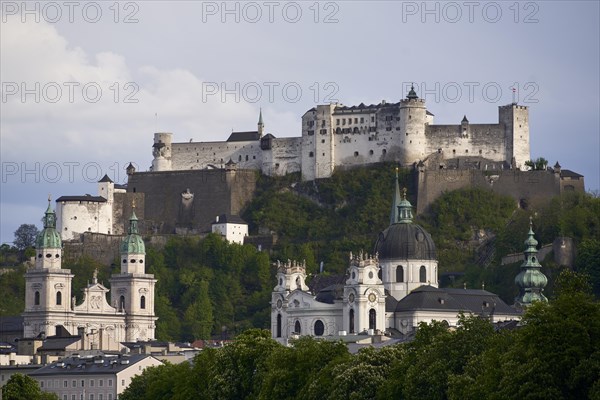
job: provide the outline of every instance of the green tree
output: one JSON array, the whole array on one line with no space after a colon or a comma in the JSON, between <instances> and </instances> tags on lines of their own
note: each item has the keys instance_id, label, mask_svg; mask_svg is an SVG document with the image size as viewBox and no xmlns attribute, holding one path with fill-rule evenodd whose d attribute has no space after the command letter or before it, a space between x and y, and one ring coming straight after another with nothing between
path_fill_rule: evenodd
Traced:
<instances>
[{"instance_id":1,"label":"green tree","mask_svg":"<svg viewBox=\"0 0 600 400\"><path fill-rule=\"evenodd\" d=\"M34 247L36 238L39 233L38 229L35 225L31 224L21 224L14 233L14 245L20 250L24 250L29 247Z\"/></svg>"},{"instance_id":2,"label":"green tree","mask_svg":"<svg viewBox=\"0 0 600 400\"><path fill-rule=\"evenodd\" d=\"M322 369L331 363L336 364L351 359L345 344L340 342L317 340L311 337L302 337L293 341L291 347L277 346L266 362L266 371L259 398L266 399L284 398L289 399L302 399L310 397L306 394L310 391L308 385L319 377ZM319 384L319 391L325 392L324 387Z\"/></svg>"},{"instance_id":3,"label":"green tree","mask_svg":"<svg viewBox=\"0 0 600 400\"><path fill-rule=\"evenodd\" d=\"M41 391L41 390L37 382L32 378L26 375L18 373L12 375L2 388L2 398L5 400L58 400L58 398L55 394Z\"/></svg>"},{"instance_id":4,"label":"green tree","mask_svg":"<svg viewBox=\"0 0 600 400\"><path fill-rule=\"evenodd\" d=\"M209 390L214 399L229 399L233 400L244 399L256 399L261 391L261 386L267 370L267 360L273 351L281 346L272 339L269 331L263 330L251 329L239 335L234 342L216 352L215 359L210 371Z\"/></svg>"},{"instance_id":5,"label":"green tree","mask_svg":"<svg viewBox=\"0 0 600 400\"><path fill-rule=\"evenodd\" d=\"M590 278L589 282L592 286L592 289L595 295L600 298L600 240L591 238L589 238L582 241L577 248L577 256L575 262L575 267L578 272L587 274Z\"/></svg>"}]
</instances>

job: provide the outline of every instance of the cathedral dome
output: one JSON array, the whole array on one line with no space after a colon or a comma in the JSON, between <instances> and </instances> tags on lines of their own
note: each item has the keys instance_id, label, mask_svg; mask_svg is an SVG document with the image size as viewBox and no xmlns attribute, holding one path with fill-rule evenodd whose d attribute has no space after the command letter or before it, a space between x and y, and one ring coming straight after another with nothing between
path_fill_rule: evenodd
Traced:
<instances>
[{"instance_id":1,"label":"cathedral dome","mask_svg":"<svg viewBox=\"0 0 600 400\"><path fill-rule=\"evenodd\" d=\"M412 206L406 197L406 189L400 194L397 178L396 175L396 187L390 220L390 226L378 235L379 237L375 245L375 251L378 255L379 259L405 259L436 260L436 252L435 245L429 233L424 228L412 222Z\"/></svg>"},{"instance_id":2,"label":"cathedral dome","mask_svg":"<svg viewBox=\"0 0 600 400\"><path fill-rule=\"evenodd\" d=\"M418 225L413 223L396 223L391 225L380 234L375 246L375 252L377 252L380 259L411 259L432 260L436 260L436 250L435 245L430 235L425 229Z\"/></svg>"},{"instance_id":3,"label":"cathedral dome","mask_svg":"<svg viewBox=\"0 0 600 400\"><path fill-rule=\"evenodd\" d=\"M56 228L56 217L55 213L51 208L49 199L49 203L43 219L44 228L38 235L36 239L36 249L49 248L62 248L62 242L59 234Z\"/></svg>"}]
</instances>

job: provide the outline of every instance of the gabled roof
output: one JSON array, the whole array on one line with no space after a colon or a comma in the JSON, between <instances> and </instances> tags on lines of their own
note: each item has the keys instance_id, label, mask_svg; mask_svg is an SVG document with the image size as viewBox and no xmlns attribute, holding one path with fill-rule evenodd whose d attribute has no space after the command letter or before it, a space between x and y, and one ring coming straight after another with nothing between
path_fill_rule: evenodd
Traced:
<instances>
[{"instance_id":1,"label":"gabled roof","mask_svg":"<svg viewBox=\"0 0 600 400\"><path fill-rule=\"evenodd\" d=\"M562 169L560 175L561 177L580 178L584 176L573 171L565 169Z\"/></svg>"},{"instance_id":2,"label":"gabled roof","mask_svg":"<svg viewBox=\"0 0 600 400\"><path fill-rule=\"evenodd\" d=\"M246 131L242 132L232 132L228 139L227 138L227 142L248 141L255 141L260 139L260 134L256 131Z\"/></svg>"}]
</instances>

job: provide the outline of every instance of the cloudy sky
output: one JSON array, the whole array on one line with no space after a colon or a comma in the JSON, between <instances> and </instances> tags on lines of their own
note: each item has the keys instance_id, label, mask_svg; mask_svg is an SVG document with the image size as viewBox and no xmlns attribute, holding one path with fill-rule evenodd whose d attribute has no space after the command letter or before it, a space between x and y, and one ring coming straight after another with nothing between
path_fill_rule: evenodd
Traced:
<instances>
[{"instance_id":1,"label":"cloudy sky","mask_svg":"<svg viewBox=\"0 0 600 400\"><path fill-rule=\"evenodd\" d=\"M144 171L150 166L153 131L174 132L174 141L225 140L232 130L254 130L261 106L267 130L277 136L299 136L301 115L313 105L336 101L349 105L400 100L412 81L439 123L459 123L465 113L472 123L497 123L498 106L512 102L515 86L518 103L530 106L531 156L541 157L584 175L587 189L599 190L600 126L599 5L598 1L566 2L415 2L405 1L257 2L143 1L121 2L22 2L2 1L1 50L0 152L2 168L0 200L0 242L12 242L15 229L22 223L39 224L49 195L97 194L96 182L106 173L119 184L125 181L124 167L131 161Z\"/></svg>"}]
</instances>

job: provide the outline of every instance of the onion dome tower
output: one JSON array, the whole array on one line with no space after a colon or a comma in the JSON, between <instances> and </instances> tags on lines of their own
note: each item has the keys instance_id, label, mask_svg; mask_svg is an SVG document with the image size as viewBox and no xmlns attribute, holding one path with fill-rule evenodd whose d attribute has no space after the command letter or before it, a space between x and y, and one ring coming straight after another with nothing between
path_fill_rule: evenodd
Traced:
<instances>
[{"instance_id":1,"label":"onion dome tower","mask_svg":"<svg viewBox=\"0 0 600 400\"><path fill-rule=\"evenodd\" d=\"M145 273L145 245L138 229L138 219L133 210L129 222L128 234L123 240L120 247L121 265L121 274L113 274L110 280L111 284L111 298L113 306L126 315L126 341L149 340L154 340L156 318L154 312L154 296L156 280L153 274Z\"/></svg>"},{"instance_id":2,"label":"onion dome tower","mask_svg":"<svg viewBox=\"0 0 600 400\"><path fill-rule=\"evenodd\" d=\"M385 288L395 299L399 300L418 287L425 285L438 286L436 248L430 234L421 226L413 222L412 206L406 197L406 189L400 194L397 171L396 170L395 189L389 227L380 233L374 251L378 256L381 268L381 278Z\"/></svg>"},{"instance_id":3,"label":"onion dome tower","mask_svg":"<svg viewBox=\"0 0 600 400\"><path fill-rule=\"evenodd\" d=\"M43 218L44 229L38 235L36 239L36 254L34 267L28 269L25 275L25 309L23 314L24 320L24 336L28 338L35 337L42 333L49 336L57 334L59 327L65 327L72 316L72 312L70 299L72 275L70 270L62 269L62 243L60 235L56 229L56 213L52 210L49 196L47 209Z\"/></svg>"},{"instance_id":4,"label":"onion dome tower","mask_svg":"<svg viewBox=\"0 0 600 400\"><path fill-rule=\"evenodd\" d=\"M515 282L519 289L520 293L515 299L515 306L518 308L524 308L530 305L535 301L542 301L546 302L547 298L542 293L544 288L547 284L547 277L541 271L541 265L538 260L536 247L538 243L535 239L532 227L532 220L530 216L530 226L527 239L525 241L526 248L524 252L525 256L525 260L521 266L521 271L515 278Z\"/></svg>"}]
</instances>

